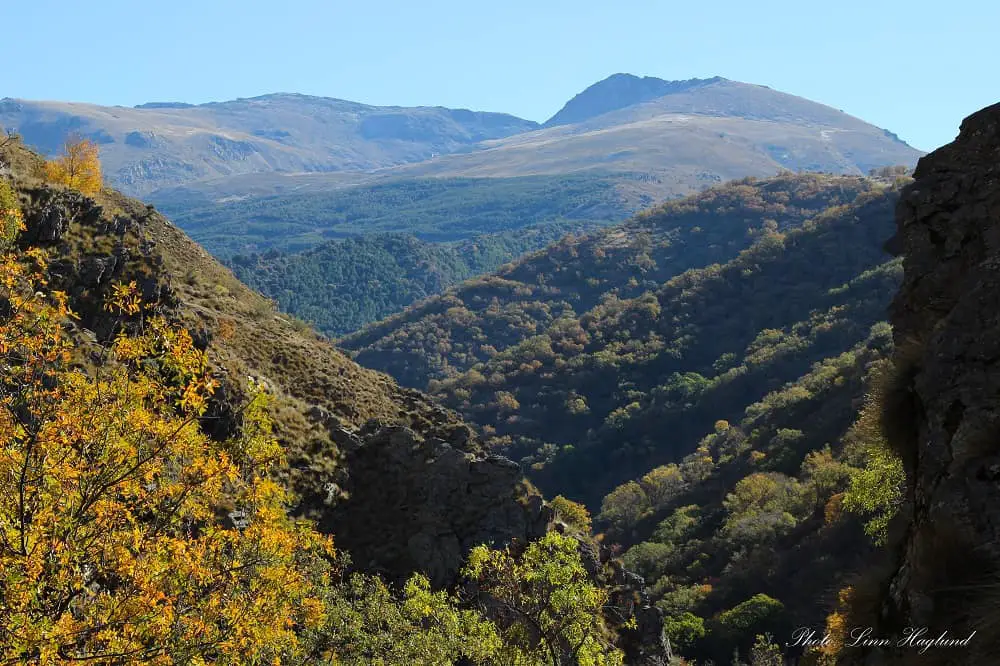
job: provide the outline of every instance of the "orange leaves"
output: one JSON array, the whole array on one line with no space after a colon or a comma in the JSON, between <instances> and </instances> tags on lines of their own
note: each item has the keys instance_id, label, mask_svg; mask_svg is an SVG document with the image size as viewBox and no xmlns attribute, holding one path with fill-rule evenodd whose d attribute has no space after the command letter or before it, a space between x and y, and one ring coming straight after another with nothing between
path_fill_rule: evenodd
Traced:
<instances>
[{"instance_id":1,"label":"orange leaves","mask_svg":"<svg viewBox=\"0 0 1000 666\"><path fill-rule=\"evenodd\" d=\"M44 168L46 178L51 182L60 184L88 195L99 193L103 184L103 178L99 156L99 150L97 144L87 139L71 137L65 141L62 155L46 163Z\"/></svg>"},{"instance_id":2,"label":"orange leaves","mask_svg":"<svg viewBox=\"0 0 1000 666\"><path fill-rule=\"evenodd\" d=\"M41 295L43 257L30 257L35 269L9 255L0 258L0 295L12 304L0 327L0 548L0 642L7 655L57 663L73 658L109 663L116 654L131 655L126 661L198 663L201 654L218 663L259 663L292 659L300 648L297 631L302 623L322 617L324 605L317 591L329 567L332 544L307 525L287 518L285 491L266 476L269 463L280 459L281 449L271 437L263 394L255 394L244 414L244 430L238 440L219 445L202 434L196 423L215 387L207 359L187 333L156 317L144 323L139 334L117 336L109 360L95 378L70 367L73 345L61 325L70 314L63 294ZM112 306L124 316L142 313L134 283L114 288ZM235 505L247 516L242 530L220 519Z\"/></svg>"}]
</instances>

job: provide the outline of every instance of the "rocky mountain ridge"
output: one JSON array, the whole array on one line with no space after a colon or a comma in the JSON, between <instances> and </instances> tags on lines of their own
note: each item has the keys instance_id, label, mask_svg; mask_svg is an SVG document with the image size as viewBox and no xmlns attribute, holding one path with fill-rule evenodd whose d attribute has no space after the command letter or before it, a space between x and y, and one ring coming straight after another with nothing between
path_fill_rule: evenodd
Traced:
<instances>
[{"instance_id":1,"label":"rocky mountain ridge","mask_svg":"<svg viewBox=\"0 0 1000 666\"><path fill-rule=\"evenodd\" d=\"M128 108L64 102L32 101L7 98L0 100L0 126L17 131L29 145L46 154L56 152L67 135L73 132L100 144L102 160L113 184L130 194L140 195L165 186L244 173L362 171L428 159L438 154L467 149L478 142L534 129L538 124L505 114L429 107L378 107L337 99L282 93L201 105L157 104Z\"/></svg>"},{"instance_id":2,"label":"rocky mountain ridge","mask_svg":"<svg viewBox=\"0 0 1000 666\"><path fill-rule=\"evenodd\" d=\"M906 627L929 627L928 638L947 630L949 637L963 639L976 632L968 646L930 650L921 656L907 649L884 650L871 649L845 656L844 663L885 664L995 664L1000 650L996 632L995 578L1000 567L1000 518L1000 454L998 450L1000 378L996 365L1000 355L996 333L1000 326L1000 118L1000 104L966 117L957 140L921 159L915 173L915 182L903 192L897 210L897 241L903 259L904 281L892 305L891 316L897 348L895 379L885 407L884 419L890 446L902 458L907 479L905 500L890 548L890 559L876 603L857 601L854 612L875 618L882 634L902 635Z\"/></svg>"},{"instance_id":3,"label":"rocky mountain ridge","mask_svg":"<svg viewBox=\"0 0 1000 666\"><path fill-rule=\"evenodd\" d=\"M675 93L724 80L720 77L682 81L668 81L654 77L639 77L625 73L618 73L590 86L567 102L559 111L544 123L544 127L577 123L609 112Z\"/></svg>"}]
</instances>

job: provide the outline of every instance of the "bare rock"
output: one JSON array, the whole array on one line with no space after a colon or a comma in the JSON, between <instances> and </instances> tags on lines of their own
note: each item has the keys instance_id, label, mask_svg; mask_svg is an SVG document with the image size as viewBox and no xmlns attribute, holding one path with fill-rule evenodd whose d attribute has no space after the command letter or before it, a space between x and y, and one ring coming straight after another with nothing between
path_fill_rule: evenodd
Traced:
<instances>
[{"instance_id":1,"label":"bare rock","mask_svg":"<svg viewBox=\"0 0 1000 666\"><path fill-rule=\"evenodd\" d=\"M883 634L898 634L907 627L928 627L930 636L945 631L963 638L995 614L995 585L1000 566L1000 484L994 471L1000 468L1000 110L997 104L966 118L956 141L919 160L914 183L904 190L897 208L897 244L904 257L904 280L891 311L897 348L897 372L900 378L890 399L899 406L892 415L891 445L903 458L907 474L906 514L910 521L894 549L897 555L880 614ZM996 663L999 640L983 630L958 657L954 650L931 650L924 663ZM874 652L863 657L864 664L894 663L906 655Z\"/></svg>"},{"instance_id":2,"label":"bare rock","mask_svg":"<svg viewBox=\"0 0 1000 666\"><path fill-rule=\"evenodd\" d=\"M398 583L417 570L426 573L436 588L455 584L460 569L470 549L479 544L507 545L514 539L529 541L545 534L552 512L540 499L519 496L520 467L499 456L479 456L458 450L442 439L423 438L405 427L371 425L361 431L358 444L346 452L347 480L345 486L349 498L323 513L323 527L337 536L339 545L350 553L353 561L367 569L383 573Z\"/></svg>"}]
</instances>

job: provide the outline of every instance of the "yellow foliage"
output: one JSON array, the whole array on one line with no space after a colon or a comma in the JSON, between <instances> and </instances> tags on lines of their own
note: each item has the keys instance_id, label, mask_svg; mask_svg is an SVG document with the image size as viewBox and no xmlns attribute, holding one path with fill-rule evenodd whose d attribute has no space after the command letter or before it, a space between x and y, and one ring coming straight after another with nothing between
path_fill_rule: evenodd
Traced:
<instances>
[{"instance_id":1,"label":"yellow foliage","mask_svg":"<svg viewBox=\"0 0 1000 666\"><path fill-rule=\"evenodd\" d=\"M156 318L145 323L142 333L118 336L111 349L111 359L94 378L73 367L75 349L62 324L71 315L63 293L42 294L45 264L41 252L29 251L19 260L10 254L0 258L0 297L10 304L0 324L0 351L6 364L0 380L0 641L6 657L26 663L251 663L288 663L300 652L299 633L322 620L324 603L315 593L328 577L332 544L306 524L286 517L286 493L265 475L268 463L280 458L280 448L270 435L263 393L256 393L244 413L244 434L221 445L203 435L197 421L214 386L204 354L195 348L189 335ZM116 287L110 308L128 314L140 310L134 284Z\"/></svg>"},{"instance_id":2,"label":"yellow foliage","mask_svg":"<svg viewBox=\"0 0 1000 666\"><path fill-rule=\"evenodd\" d=\"M99 155L99 150L97 144L87 139L77 138L68 138L65 143L63 149L63 154L46 163L44 168L46 179L54 183L60 184L88 195L93 195L100 192L103 182L103 178Z\"/></svg>"},{"instance_id":3,"label":"yellow foliage","mask_svg":"<svg viewBox=\"0 0 1000 666\"><path fill-rule=\"evenodd\" d=\"M592 527L591 515L584 505L578 503L559 495L552 499L549 503L553 508L558 516L570 526L585 534L590 534Z\"/></svg>"},{"instance_id":4,"label":"yellow foliage","mask_svg":"<svg viewBox=\"0 0 1000 666\"><path fill-rule=\"evenodd\" d=\"M843 649L848 631L848 625L846 613L851 603L854 590L851 586L840 589L838 596L837 609L827 617L825 634L830 637L825 645L807 649L807 655L811 658L813 663L823 666L831 666L837 663L838 657Z\"/></svg>"},{"instance_id":5,"label":"yellow foliage","mask_svg":"<svg viewBox=\"0 0 1000 666\"><path fill-rule=\"evenodd\" d=\"M0 250L5 250L12 244L19 232L24 230L23 217L14 191L6 180L0 179Z\"/></svg>"}]
</instances>

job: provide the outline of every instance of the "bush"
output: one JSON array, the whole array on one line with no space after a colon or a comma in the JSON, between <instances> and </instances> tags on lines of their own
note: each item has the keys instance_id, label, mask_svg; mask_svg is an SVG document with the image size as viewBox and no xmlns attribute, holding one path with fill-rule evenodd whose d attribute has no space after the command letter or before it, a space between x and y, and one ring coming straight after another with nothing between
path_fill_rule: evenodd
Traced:
<instances>
[{"instance_id":1,"label":"bush","mask_svg":"<svg viewBox=\"0 0 1000 666\"><path fill-rule=\"evenodd\" d=\"M585 534L590 534L592 529L592 523L590 514L584 505L579 504L559 495L552 499L549 503L555 511L557 516L563 520L566 524Z\"/></svg>"},{"instance_id":2,"label":"bush","mask_svg":"<svg viewBox=\"0 0 1000 666\"><path fill-rule=\"evenodd\" d=\"M663 618L664 632L674 646L681 649L687 648L699 640L705 637L706 633L705 624L703 619L689 612L684 612L679 615L668 615Z\"/></svg>"}]
</instances>

